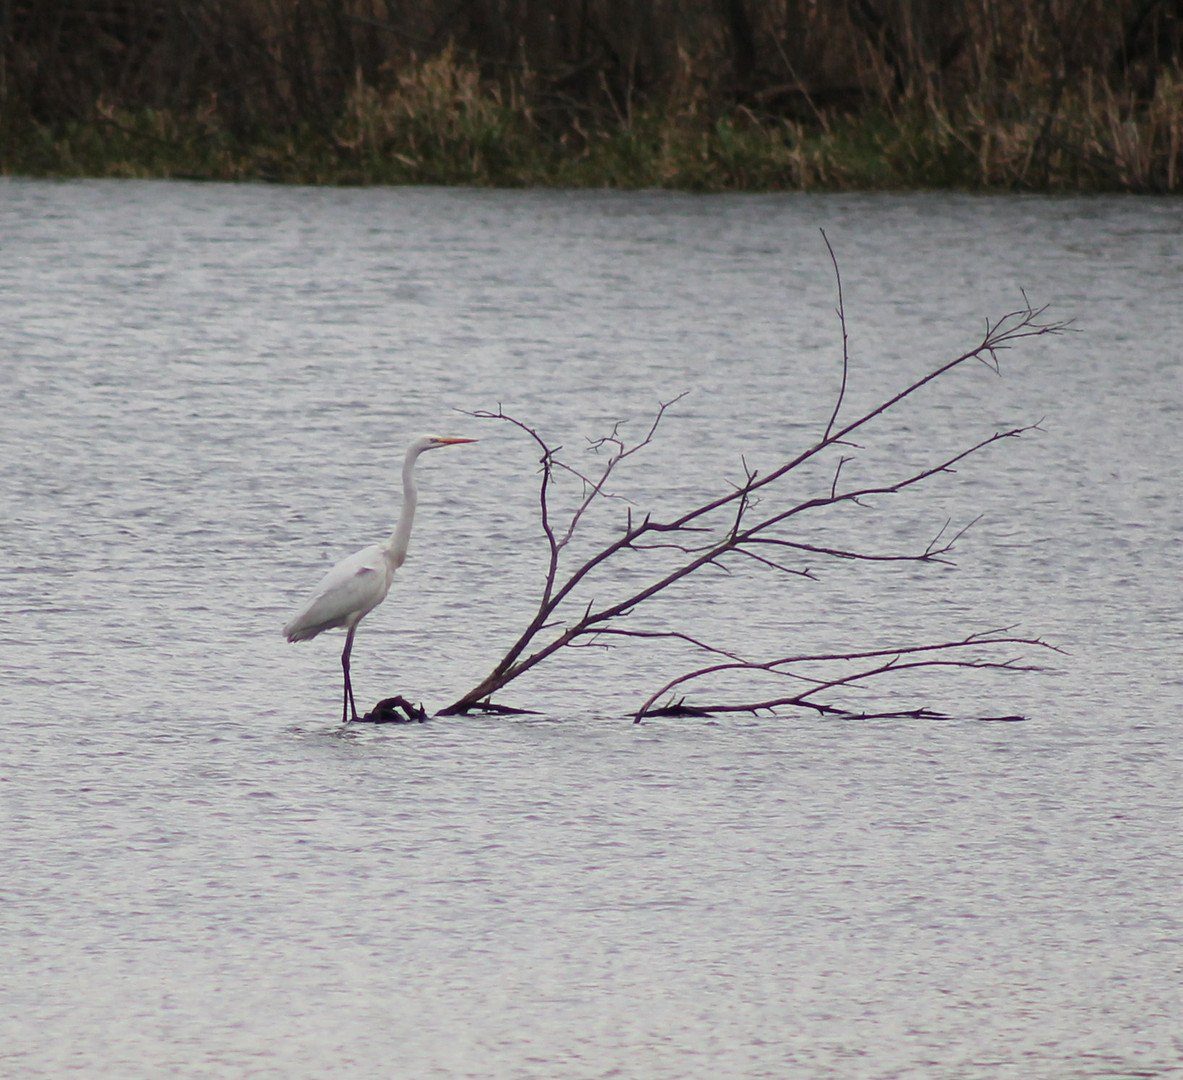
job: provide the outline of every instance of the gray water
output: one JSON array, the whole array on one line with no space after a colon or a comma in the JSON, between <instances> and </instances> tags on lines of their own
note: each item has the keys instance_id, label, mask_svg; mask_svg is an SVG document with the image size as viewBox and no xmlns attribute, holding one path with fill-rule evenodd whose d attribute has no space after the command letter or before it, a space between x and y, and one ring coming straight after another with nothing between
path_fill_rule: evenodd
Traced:
<instances>
[{"instance_id":1,"label":"gray water","mask_svg":"<svg viewBox=\"0 0 1183 1080\"><path fill-rule=\"evenodd\" d=\"M1183 1073L1181 858L1183 490L1183 208L1168 200L904 196L715 197L8 181L0 185L0 543L0 769L3 950L0 1073L6 1077L1132 1077ZM974 343L984 322L1030 299L1077 329L1002 353L1002 378L977 365L924 395L864 440L868 471L1042 419L1042 432L1002 445L917 493L832 521L844 537L877 552L921 545L945 522L982 518L959 545L957 567L818 565L816 582L745 566L682 590L647 618L761 655L947 637L1013 624L1060 647L1040 673L927 672L881 690L954 719L853 722L802 714L629 722L630 712L664 680L702 660L657 643L560 655L501 695L536 715L341 730L338 635L288 646L278 628L328 565L393 527L402 447L423 430L481 438L423 458L412 550L388 601L362 624L353 658L359 706L398 691L438 709L482 677L528 615L540 581L535 448L511 428L458 413L504 405L589 466L580 447L621 419L630 438L643 432L658 403L689 390L618 487L637 509L682 507L798 450L825 425L842 355L823 226L840 259L852 348L852 410ZM588 526L591 540L620 521L619 500ZM882 697L864 691L839 703L868 709Z\"/></svg>"}]
</instances>

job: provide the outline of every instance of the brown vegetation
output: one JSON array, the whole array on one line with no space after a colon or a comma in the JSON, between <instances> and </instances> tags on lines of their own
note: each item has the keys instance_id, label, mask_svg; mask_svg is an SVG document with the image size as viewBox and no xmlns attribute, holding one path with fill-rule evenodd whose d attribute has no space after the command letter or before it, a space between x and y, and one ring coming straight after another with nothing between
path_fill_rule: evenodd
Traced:
<instances>
[{"instance_id":1,"label":"brown vegetation","mask_svg":"<svg viewBox=\"0 0 1183 1080\"><path fill-rule=\"evenodd\" d=\"M192 174L358 182L407 181L757 187L940 186L1177 191L1183 162L1183 0L681 0L158 0L4 0L0 5L0 146L4 172Z\"/></svg>"}]
</instances>

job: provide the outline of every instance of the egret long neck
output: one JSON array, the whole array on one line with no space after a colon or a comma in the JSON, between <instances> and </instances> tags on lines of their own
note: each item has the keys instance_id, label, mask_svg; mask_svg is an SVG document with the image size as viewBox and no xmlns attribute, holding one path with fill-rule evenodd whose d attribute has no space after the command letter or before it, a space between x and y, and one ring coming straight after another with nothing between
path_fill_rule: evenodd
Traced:
<instances>
[{"instance_id":1,"label":"egret long neck","mask_svg":"<svg viewBox=\"0 0 1183 1080\"><path fill-rule=\"evenodd\" d=\"M397 526L384 548L384 554L394 569L401 566L405 560L410 538L417 501L417 490L415 486L413 474L417 453L408 452L402 468L403 494L403 501Z\"/></svg>"}]
</instances>

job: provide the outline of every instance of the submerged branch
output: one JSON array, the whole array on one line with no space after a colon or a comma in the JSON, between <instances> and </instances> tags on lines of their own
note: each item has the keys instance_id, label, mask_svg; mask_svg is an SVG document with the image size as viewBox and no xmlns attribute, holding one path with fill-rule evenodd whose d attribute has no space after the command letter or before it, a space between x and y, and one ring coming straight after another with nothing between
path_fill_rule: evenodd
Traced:
<instances>
[{"instance_id":1,"label":"submerged branch","mask_svg":"<svg viewBox=\"0 0 1183 1080\"><path fill-rule=\"evenodd\" d=\"M698 704L693 707L703 713L741 712L752 713L786 707L808 708L819 712L852 715L848 710L811 700L819 693L865 681L883 674L921 668L947 667L1017 671L1041 671L1043 667L1020 663L1018 657L999 660L924 655L951 653L961 649L1013 645L1061 651L1041 639L1004 636L992 632L976 633L957 641L885 648L856 652L787 656L764 662L742 661L714 664L677 676L650 695L634 715L634 723L653 716L679 714L670 710L684 703L685 697L658 707L656 702L676 688L706 677L723 673L748 672L791 678L810 683L809 687L798 694L780 695L755 701ZM834 677L822 679L791 670L789 665L836 663L849 663L887 657L885 662ZM922 657L904 662L904 657ZM896 712L876 715L901 715Z\"/></svg>"}]
</instances>

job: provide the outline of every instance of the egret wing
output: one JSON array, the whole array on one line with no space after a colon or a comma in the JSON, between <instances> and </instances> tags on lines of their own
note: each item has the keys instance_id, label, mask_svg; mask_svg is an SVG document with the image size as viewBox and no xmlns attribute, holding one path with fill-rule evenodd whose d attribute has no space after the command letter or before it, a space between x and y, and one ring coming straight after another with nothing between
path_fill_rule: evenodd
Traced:
<instances>
[{"instance_id":1,"label":"egret wing","mask_svg":"<svg viewBox=\"0 0 1183 1080\"><path fill-rule=\"evenodd\" d=\"M285 626L282 632L291 641L305 640L331 628L345 626L355 623L386 597L390 582L390 570L379 545L373 545L343 560L331 569L321 581L312 595Z\"/></svg>"}]
</instances>

